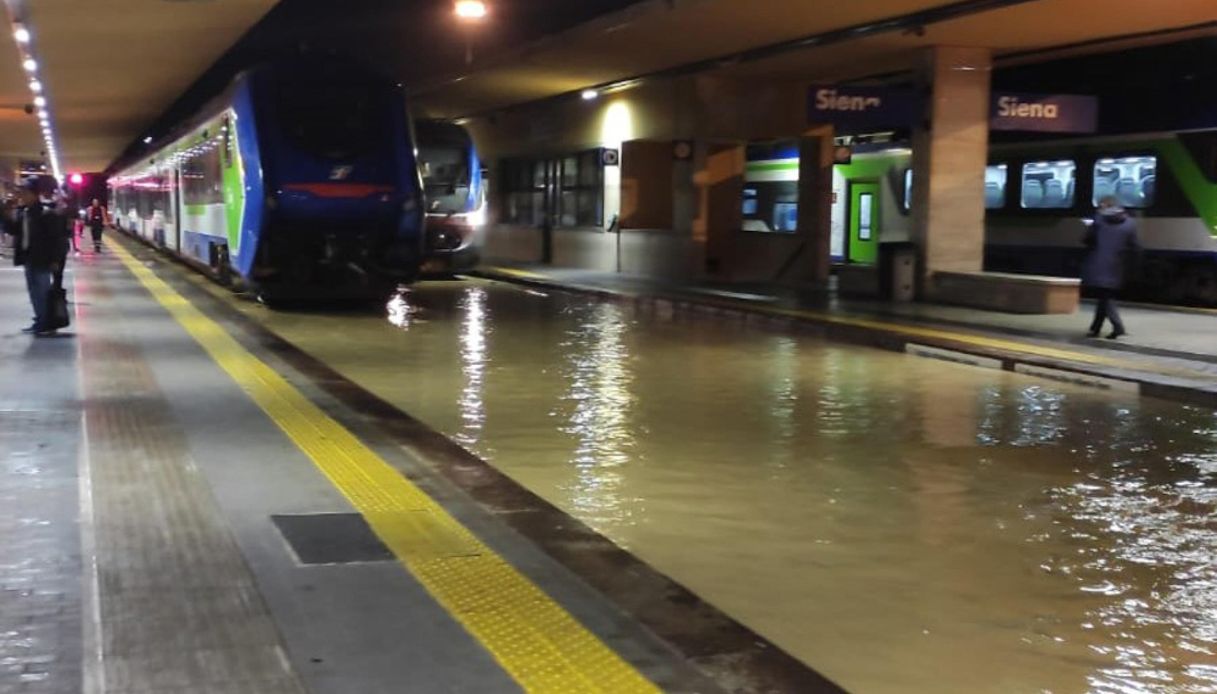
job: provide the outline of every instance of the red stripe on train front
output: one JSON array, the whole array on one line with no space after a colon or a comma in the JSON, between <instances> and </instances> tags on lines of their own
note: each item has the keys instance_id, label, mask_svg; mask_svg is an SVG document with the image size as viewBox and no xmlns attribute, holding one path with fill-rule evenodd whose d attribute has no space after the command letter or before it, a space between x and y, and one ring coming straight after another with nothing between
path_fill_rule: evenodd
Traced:
<instances>
[{"instance_id":1,"label":"red stripe on train front","mask_svg":"<svg viewBox=\"0 0 1217 694\"><path fill-rule=\"evenodd\" d=\"M285 190L303 192L324 198L361 198L379 194L390 194L394 192L394 187L390 185L364 184L357 183L296 183L283 185Z\"/></svg>"}]
</instances>

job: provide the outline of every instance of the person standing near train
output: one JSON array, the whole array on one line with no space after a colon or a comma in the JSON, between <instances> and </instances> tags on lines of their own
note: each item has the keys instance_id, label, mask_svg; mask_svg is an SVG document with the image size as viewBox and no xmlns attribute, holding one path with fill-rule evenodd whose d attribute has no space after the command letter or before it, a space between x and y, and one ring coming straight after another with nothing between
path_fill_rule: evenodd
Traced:
<instances>
[{"instance_id":1,"label":"person standing near train","mask_svg":"<svg viewBox=\"0 0 1217 694\"><path fill-rule=\"evenodd\" d=\"M109 220L108 209L100 203L98 199L94 198L91 203L90 207L86 209L86 221L92 236L95 252L101 252L102 248L101 244L103 231L105 226Z\"/></svg>"},{"instance_id":2,"label":"person standing near train","mask_svg":"<svg viewBox=\"0 0 1217 694\"><path fill-rule=\"evenodd\" d=\"M51 290L60 286L63 264L66 260L68 243L64 218L54 209L53 190L55 184L53 179L34 178L26 182L21 191L21 217L12 229L16 237L14 264L24 267L27 288L34 315L33 323L22 332L43 336L56 334L49 303Z\"/></svg>"},{"instance_id":3,"label":"person standing near train","mask_svg":"<svg viewBox=\"0 0 1217 694\"><path fill-rule=\"evenodd\" d=\"M1082 266L1082 284L1097 300L1094 317L1088 333L1088 337L1098 337L1106 320L1110 320L1113 329L1106 337L1115 340L1126 333L1115 299L1125 280L1126 267L1130 256L1140 251L1135 223L1114 196L1106 196L1099 201L1095 218L1083 239L1088 252Z\"/></svg>"}]
</instances>

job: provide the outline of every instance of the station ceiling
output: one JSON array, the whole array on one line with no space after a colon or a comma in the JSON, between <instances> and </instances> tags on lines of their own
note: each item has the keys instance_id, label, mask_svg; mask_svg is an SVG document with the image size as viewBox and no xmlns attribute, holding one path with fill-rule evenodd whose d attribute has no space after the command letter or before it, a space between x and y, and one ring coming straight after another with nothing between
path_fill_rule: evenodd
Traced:
<instances>
[{"instance_id":1,"label":"station ceiling","mask_svg":"<svg viewBox=\"0 0 1217 694\"><path fill-rule=\"evenodd\" d=\"M103 169L118 153L275 4L275 0L106 0L100 3L81 0L7 0L9 22L20 21L30 30L39 79L44 84L63 171L93 171ZM37 160L44 146L36 117L25 113L24 106L33 102L27 75L21 66L12 31L2 31L0 41L0 157Z\"/></svg>"},{"instance_id":2,"label":"station ceiling","mask_svg":"<svg viewBox=\"0 0 1217 694\"><path fill-rule=\"evenodd\" d=\"M713 59L729 58L712 69L719 75L810 81L836 81L910 70L920 48L936 44L990 46L1002 60L1043 60L1036 52L1065 46L1076 52L1107 48L1094 42L1137 34L1141 43L1176 39L1162 32L1211 24L1193 31L1216 32L1217 4L1214 0L1027 0L1023 1L865 0L833 3L792 0L580 0L576 13L570 0L491 0L491 24L482 28L484 48L471 69L449 70L463 61L463 46L452 38L449 0L153 0L5 0L10 21L20 20L29 27L40 78L46 90L64 171L100 171L150 128L188 88L219 65L257 57L239 48L309 38L355 47L412 86L416 108L433 115L454 117L487 111ZM37 159L43 145L36 118L23 110L33 97L10 30L0 32L0 158ZM978 12L920 26L849 37L845 40L741 61L731 57L757 48L854 27L873 25L962 5L980 7ZM258 24L277 5L275 15Z\"/></svg>"},{"instance_id":3,"label":"station ceiling","mask_svg":"<svg viewBox=\"0 0 1217 694\"><path fill-rule=\"evenodd\" d=\"M877 32L755 59L735 60L736 55L761 47L856 27L874 26L969 3L944 3L940 0L872 0L843 3L815 3L799 0L650 0L585 24L508 57L495 65L418 88L414 105L433 116L456 117L475 114L719 58L726 59L713 70L725 76L831 82L909 71L915 66L920 48L936 45L981 46L993 48L996 58L1033 60L1036 53L1064 47L1073 52L1106 50L1105 40L1121 38L1141 44L1177 40L1176 31L1217 33L1217 27L1203 25L1217 22L1217 3L1212 0L1105 0L1033 0L1015 3L972 3L979 11L915 27Z\"/></svg>"}]
</instances>

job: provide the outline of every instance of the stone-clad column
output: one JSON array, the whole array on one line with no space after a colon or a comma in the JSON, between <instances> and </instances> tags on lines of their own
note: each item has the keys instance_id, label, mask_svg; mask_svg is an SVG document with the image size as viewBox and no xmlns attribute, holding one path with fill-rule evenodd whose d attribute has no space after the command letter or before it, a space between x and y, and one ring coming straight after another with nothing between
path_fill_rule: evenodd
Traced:
<instances>
[{"instance_id":1,"label":"stone-clad column","mask_svg":"<svg viewBox=\"0 0 1217 694\"><path fill-rule=\"evenodd\" d=\"M915 129L913 140L913 206L914 239L918 246L920 297L934 299L933 284L928 280L935 271L978 272L982 270L984 238L984 172L987 160L989 122L991 56L989 49L938 46L925 51L920 77L930 94L925 118Z\"/></svg>"}]
</instances>

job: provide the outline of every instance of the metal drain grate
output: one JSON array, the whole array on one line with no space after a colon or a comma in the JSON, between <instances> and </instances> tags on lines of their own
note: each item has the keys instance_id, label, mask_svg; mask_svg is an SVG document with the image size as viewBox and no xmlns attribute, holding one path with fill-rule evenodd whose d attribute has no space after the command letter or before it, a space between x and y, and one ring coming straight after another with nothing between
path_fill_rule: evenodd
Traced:
<instances>
[{"instance_id":1,"label":"metal drain grate","mask_svg":"<svg viewBox=\"0 0 1217 694\"><path fill-rule=\"evenodd\" d=\"M354 513L336 513L332 514L288 515L272 515L271 519L302 565L344 564L389 561L394 559L390 550L380 541L360 514Z\"/></svg>"}]
</instances>

